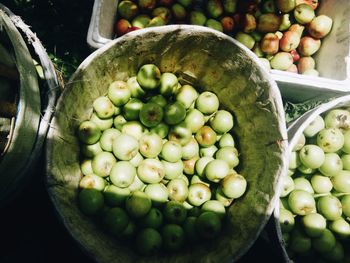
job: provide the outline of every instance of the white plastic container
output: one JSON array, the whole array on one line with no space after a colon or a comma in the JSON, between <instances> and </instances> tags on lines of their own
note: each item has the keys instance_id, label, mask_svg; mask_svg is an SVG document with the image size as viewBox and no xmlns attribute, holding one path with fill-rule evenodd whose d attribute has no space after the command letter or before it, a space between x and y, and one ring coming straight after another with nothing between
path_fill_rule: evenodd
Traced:
<instances>
[{"instance_id":1,"label":"white plastic container","mask_svg":"<svg viewBox=\"0 0 350 263\"><path fill-rule=\"evenodd\" d=\"M284 99L294 102L299 102L312 99L317 101L326 97L331 97L338 96L350 91L350 0L322 0L318 9L318 14L324 14L330 16L334 22L332 31L326 38L322 40L322 47L315 57L318 71L322 77L314 77L274 70L271 71L273 79L276 80ZM116 20L117 7L118 1L114 0L95 0L91 19L87 37L88 44L94 49L100 48L114 38L113 28Z\"/></svg>"},{"instance_id":2,"label":"white plastic container","mask_svg":"<svg viewBox=\"0 0 350 263\"><path fill-rule=\"evenodd\" d=\"M96 49L101 47L111 41L114 37L114 24L116 19L118 0L95 0L94 4L87 37L87 42L91 48Z\"/></svg>"}]
</instances>

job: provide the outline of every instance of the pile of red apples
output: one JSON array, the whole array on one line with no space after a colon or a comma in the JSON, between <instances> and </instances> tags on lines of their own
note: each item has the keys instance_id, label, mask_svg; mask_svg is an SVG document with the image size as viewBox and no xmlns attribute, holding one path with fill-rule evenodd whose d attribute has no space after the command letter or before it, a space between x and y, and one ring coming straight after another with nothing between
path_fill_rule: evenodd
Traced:
<instances>
[{"instance_id":1,"label":"pile of red apples","mask_svg":"<svg viewBox=\"0 0 350 263\"><path fill-rule=\"evenodd\" d=\"M144 28L172 24L189 24L209 27L227 34L233 37L255 53L267 68L314 76L319 76L313 56L320 48L323 38L330 33L333 22L331 18L323 14L317 15L317 9L321 3L317 0L208 0L204 1L192 0L121 0L118 5L115 27L115 36L118 37L132 31Z\"/></svg>"}]
</instances>

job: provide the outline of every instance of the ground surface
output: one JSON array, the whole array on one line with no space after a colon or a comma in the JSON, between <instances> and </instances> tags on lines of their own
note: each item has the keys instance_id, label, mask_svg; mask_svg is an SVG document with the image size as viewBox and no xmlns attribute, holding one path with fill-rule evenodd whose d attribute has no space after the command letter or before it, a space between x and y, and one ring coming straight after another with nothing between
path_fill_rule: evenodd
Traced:
<instances>
[{"instance_id":1,"label":"ground surface","mask_svg":"<svg viewBox=\"0 0 350 263\"><path fill-rule=\"evenodd\" d=\"M2 263L33 262L37 263L80 262L88 263L92 262L80 249L57 219L44 185L43 161L41 161L29 183L17 198L2 209L0 215L0 262ZM65 79L67 80L81 62L91 51L86 43L86 36L93 3L93 0L1 0L1 2L22 18L36 33ZM240 262L281 262L274 249L260 237L255 244Z\"/></svg>"}]
</instances>

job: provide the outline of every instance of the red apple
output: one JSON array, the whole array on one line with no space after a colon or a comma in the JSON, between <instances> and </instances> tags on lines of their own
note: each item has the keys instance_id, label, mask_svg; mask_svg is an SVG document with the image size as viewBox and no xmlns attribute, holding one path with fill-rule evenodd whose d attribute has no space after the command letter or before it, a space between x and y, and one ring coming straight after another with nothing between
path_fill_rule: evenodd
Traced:
<instances>
[{"instance_id":1,"label":"red apple","mask_svg":"<svg viewBox=\"0 0 350 263\"><path fill-rule=\"evenodd\" d=\"M298 72L301 74L308 70L316 68L315 67L315 60L311 57L302 57L298 62L297 68L298 66Z\"/></svg>"},{"instance_id":2,"label":"red apple","mask_svg":"<svg viewBox=\"0 0 350 263\"><path fill-rule=\"evenodd\" d=\"M303 33L305 27L301 25L297 24L292 24L294 25L291 25L288 31L290 31L298 33L299 37L301 37Z\"/></svg>"},{"instance_id":3,"label":"red apple","mask_svg":"<svg viewBox=\"0 0 350 263\"><path fill-rule=\"evenodd\" d=\"M127 33L140 29L139 27L132 26L128 28L126 33Z\"/></svg>"},{"instance_id":4,"label":"red apple","mask_svg":"<svg viewBox=\"0 0 350 263\"><path fill-rule=\"evenodd\" d=\"M263 52L269 55L273 55L277 53L279 49L279 39L277 35L273 33L267 33L263 38L261 41L260 47Z\"/></svg>"},{"instance_id":5,"label":"red apple","mask_svg":"<svg viewBox=\"0 0 350 263\"><path fill-rule=\"evenodd\" d=\"M296 0L295 3L296 1L296 6L302 4L306 4L312 7L314 11L318 6L318 0Z\"/></svg>"},{"instance_id":6,"label":"red apple","mask_svg":"<svg viewBox=\"0 0 350 263\"><path fill-rule=\"evenodd\" d=\"M131 25L129 21L125 19L120 19L116 22L115 27L115 31L117 35L117 36L121 36L127 33L129 29L130 27L131 29Z\"/></svg>"},{"instance_id":7,"label":"red apple","mask_svg":"<svg viewBox=\"0 0 350 263\"><path fill-rule=\"evenodd\" d=\"M226 33L232 33L235 25L234 20L232 17L226 16L221 19L221 23L223 28L223 31Z\"/></svg>"},{"instance_id":8,"label":"red apple","mask_svg":"<svg viewBox=\"0 0 350 263\"><path fill-rule=\"evenodd\" d=\"M297 32L293 31L285 31L280 41L280 49L284 51L289 52L296 49L298 46L300 42L300 38Z\"/></svg>"},{"instance_id":9,"label":"red apple","mask_svg":"<svg viewBox=\"0 0 350 263\"><path fill-rule=\"evenodd\" d=\"M301 38L299 47L298 48L299 53L304 56L310 56L316 53L319 49L321 45L321 41L318 39L309 36L305 36Z\"/></svg>"},{"instance_id":10,"label":"red apple","mask_svg":"<svg viewBox=\"0 0 350 263\"><path fill-rule=\"evenodd\" d=\"M296 50L292 50L291 52L290 50L290 54L291 54L293 58L293 62L295 62L299 60L300 59L300 55L299 54Z\"/></svg>"},{"instance_id":11,"label":"red apple","mask_svg":"<svg viewBox=\"0 0 350 263\"><path fill-rule=\"evenodd\" d=\"M331 30L333 22L331 18L325 15L321 15L316 17L315 17L308 26L308 30L311 36L315 38L322 38L329 34L329 33Z\"/></svg>"}]
</instances>

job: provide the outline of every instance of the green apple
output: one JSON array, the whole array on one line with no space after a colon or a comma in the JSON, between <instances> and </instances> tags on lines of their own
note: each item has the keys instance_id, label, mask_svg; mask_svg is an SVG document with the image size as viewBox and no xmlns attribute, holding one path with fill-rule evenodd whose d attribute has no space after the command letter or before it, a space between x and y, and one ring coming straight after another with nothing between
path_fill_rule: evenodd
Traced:
<instances>
[{"instance_id":1,"label":"green apple","mask_svg":"<svg viewBox=\"0 0 350 263\"><path fill-rule=\"evenodd\" d=\"M200 206L207 201L211 199L211 192L210 188L206 185L201 183L196 183L189 186L188 201L191 205L196 206Z\"/></svg>"},{"instance_id":2,"label":"green apple","mask_svg":"<svg viewBox=\"0 0 350 263\"><path fill-rule=\"evenodd\" d=\"M129 223L129 218L127 214L123 209L118 207L114 207L107 210L104 214L103 220L103 224L107 231L116 236L118 236L125 230Z\"/></svg>"},{"instance_id":3,"label":"green apple","mask_svg":"<svg viewBox=\"0 0 350 263\"><path fill-rule=\"evenodd\" d=\"M199 95L197 91L193 86L187 84L182 86L181 87L177 92L176 96L176 100L180 102L184 105L186 109L189 109L194 102L195 102Z\"/></svg>"},{"instance_id":4,"label":"green apple","mask_svg":"<svg viewBox=\"0 0 350 263\"><path fill-rule=\"evenodd\" d=\"M223 203L217 200L207 200L202 206L202 210L205 211L210 211L216 213L219 217L221 219L225 216L226 212L225 205L224 207Z\"/></svg>"},{"instance_id":5,"label":"green apple","mask_svg":"<svg viewBox=\"0 0 350 263\"><path fill-rule=\"evenodd\" d=\"M127 123L127 120L125 119L123 115L117 115L113 120L112 126L113 124L114 126L114 127L120 131L121 131L122 128L125 123Z\"/></svg>"},{"instance_id":6,"label":"green apple","mask_svg":"<svg viewBox=\"0 0 350 263\"><path fill-rule=\"evenodd\" d=\"M113 166L110 172L110 179L113 184L118 187L125 188L131 185L132 181L133 182L136 175L136 169L130 162L126 161L117 161Z\"/></svg>"},{"instance_id":7,"label":"green apple","mask_svg":"<svg viewBox=\"0 0 350 263\"><path fill-rule=\"evenodd\" d=\"M224 177L220 183L221 184L221 188L223 192L227 197L236 199L240 197L245 193L247 186L247 182L246 180L242 175L238 174L231 173Z\"/></svg>"},{"instance_id":8,"label":"green apple","mask_svg":"<svg viewBox=\"0 0 350 263\"><path fill-rule=\"evenodd\" d=\"M220 186L216 189L215 194L215 199L222 203L225 206L223 207L227 207L231 205L233 201L233 198L230 198L226 196L225 195L222 190L221 186Z\"/></svg>"},{"instance_id":9,"label":"green apple","mask_svg":"<svg viewBox=\"0 0 350 263\"><path fill-rule=\"evenodd\" d=\"M104 131L103 132L100 138L100 142L101 148L105 151L112 152L113 144L114 140L122 133L120 131L114 128L110 128Z\"/></svg>"},{"instance_id":10,"label":"green apple","mask_svg":"<svg viewBox=\"0 0 350 263\"><path fill-rule=\"evenodd\" d=\"M210 161L206 166L204 170L204 173L206 177L209 181L217 183L222 179L223 179L229 174L229 170L230 168L227 162L223 160L217 159Z\"/></svg>"},{"instance_id":11,"label":"green apple","mask_svg":"<svg viewBox=\"0 0 350 263\"><path fill-rule=\"evenodd\" d=\"M103 194L99 191L95 189L91 189L85 188L80 191L78 195L78 203L79 207L82 212L83 213L87 215L95 215L101 210L102 210L104 203L104 199Z\"/></svg>"},{"instance_id":12,"label":"green apple","mask_svg":"<svg viewBox=\"0 0 350 263\"><path fill-rule=\"evenodd\" d=\"M239 159L236 153L235 152L234 147L230 146L226 146L219 149L215 154L216 159L224 160L229 166L231 169L236 167L239 163Z\"/></svg>"},{"instance_id":13,"label":"green apple","mask_svg":"<svg viewBox=\"0 0 350 263\"><path fill-rule=\"evenodd\" d=\"M210 120L210 124L214 131L220 134L222 134L226 133L231 130L234 124L233 119L233 117L231 113L225 110L218 110Z\"/></svg>"},{"instance_id":14,"label":"green apple","mask_svg":"<svg viewBox=\"0 0 350 263\"><path fill-rule=\"evenodd\" d=\"M149 228L158 229L162 226L163 222L163 215L161 211L159 209L155 208L151 208L149 212L143 217L139 219L140 225L144 228Z\"/></svg>"},{"instance_id":15,"label":"green apple","mask_svg":"<svg viewBox=\"0 0 350 263\"><path fill-rule=\"evenodd\" d=\"M204 116L202 112L201 112L197 109L189 109L186 116L184 120L185 125L190 129L192 133L196 133L200 128L204 126L205 122Z\"/></svg>"},{"instance_id":16,"label":"green apple","mask_svg":"<svg viewBox=\"0 0 350 263\"><path fill-rule=\"evenodd\" d=\"M299 4L301 5L297 5L294 10L294 16L296 20L299 24L307 24L311 22L314 18L315 17L315 13L312 7L306 4Z\"/></svg>"},{"instance_id":17,"label":"green apple","mask_svg":"<svg viewBox=\"0 0 350 263\"><path fill-rule=\"evenodd\" d=\"M168 180L171 180L179 177L183 174L183 170L184 166L182 161L180 160L176 162L169 162L162 160L161 162L164 168L165 175L164 178Z\"/></svg>"},{"instance_id":18,"label":"green apple","mask_svg":"<svg viewBox=\"0 0 350 263\"><path fill-rule=\"evenodd\" d=\"M102 119L110 118L114 115L115 109L114 111L114 106L110 99L108 97L102 96L94 100L93 104L93 108L98 117Z\"/></svg>"},{"instance_id":19,"label":"green apple","mask_svg":"<svg viewBox=\"0 0 350 263\"><path fill-rule=\"evenodd\" d=\"M131 96L131 92L126 82L117 80L119 81L115 81L110 84L108 90L108 96L115 106L121 106L127 103Z\"/></svg>"},{"instance_id":20,"label":"green apple","mask_svg":"<svg viewBox=\"0 0 350 263\"><path fill-rule=\"evenodd\" d=\"M145 187L144 192L149 196L152 201L152 204L156 206L166 203L168 201L169 193L168 189L164 184L160 183L155 183L157 184L149 184Z\"/></svg>"},{"instance_id":21,"label":"green apple","mask_svg":"<svg viewBox=\"0 0 350 263\"><path fill-rule=\"evenodd\" d=\"M289 210L282 208L281 207L279 217L279 221L282 233L288 233L292 231L294 227L295 223L295 220L293 215Z\"/></svg>"},{"instance_id":22,"label":"green apple","mask_svg":"<svg viewBox=\"0 0 350 263\"><path fill-rule=\"evenodd\" d=\"M80 141L86 144L95 144L99 140L101 135L101 131L95 123L91 121L84 121L79 125L78 134Z\"/></svg>"},{"instance_id":23,"label":"green apple","mask_svg":"<svg viewBox=\"0 0 350 263\"><path fill-rule=\"evenodd\" d=\"M204 173L205 168L209 162L213 161L215 159L212 157L202 157L198 159L195 164L195 170L197 174L201 177L204 177L205 174Z\"/></svg>"},{"instance_id":24,"label":"green apple","mask_svg":"<svg viewBox=\"0 0 350 263\"><path fill-rule=\"evenodd\" d=\"M305 233L309 236L312 237L318 237L322 235L327 226L326 219L320 214L316 213L313 213L306 215L302 218L301 222L304 228Z\"/></svg>"},{"instance_id":25,"label":"green apple","mask_svg":"<svg viewBox=\"0 0 350 263\"><path fill-rule=\"evenodd\" d=\"M146 129L145 128L139 121L128 121L122 126L121 131L124 134L130 135L138 140L142 137L145 132Z\"/></svg>"},{"instance_id":26,"label":"green apple","mask_svg":"<svg viewBox=\"0 0 350 263\"><path fill-rule=\"evenodd\" d=\"M209 126L202 126L197 132L195 136L195 140L196 139L200 146L204 147L208 147L214 144L216 144L215 143L217 139L217 135L213 129Z\"/></svg>"},{"instance_id":27,"label":"green apple","mask_svg":"<svg viewBox=\"0 0 350 263\"><path fill-rule=\"evenodd\" d=\"M113 207L114 206L119 206L123 205L126 199L130 194L132 192L128 189L130 188L121 188L114 185L109 185L104 189L103 193L106 204Z\"/></svg>"},{"instance_id":28,"label":"green apple","mask_svg":"<svg viewBox=\"0 0 350 263\"><path fill-rule=\"evenodd\" d=\"M335 247L336 243L336 239L333 233L327 228L326 228L320 236L313 239L312 240L312 245L313 247L317 252L326 253L330 251Z\"/></svg>"},{"instance_id":29,"label":"green apple","mask_svg":"<svg viewBox=\"0 0 350 263\"><path fill-rule=\"evenodd\" d=\"M101 177L97 175L93 174L90 174L85 176L80 180L79 185L79 187L83 189L84 188L95 189L99 191L103 191L105 189L106 185L106 181Z\"/></svg>"},{"instance_id":30,"label":"green apple","mask_svg":"<svg viewBox=\"0 0 350 263\"><path fill-rule=\"evenodd\" d=\"M187 211L183 205L182 203L175 201L170 201L165 204L163 211L164 218L165 218L167 222L176 224L180 224L184 222L187 216Z\"/></svg>"},{"instance_id":31,"label":"green apple","mask_svg":"<svg viewBox=\"0 0 350 263\"><path fill-rule=\"evenodd\" d=\"M125 118L125 119L130 121L133 120L139 120L139 113L143 106L143 102L139 99L135 98L131 98L123 107L123 115Z\"/></svg>"},{"instance_id":32,"label":"green apple","mask_svg":"<svg viewBox=\"0 0 350 263\"><path fill-rule=\"evenodd\" d=\"M170 131L168 137L169 141L173 141L177 142L182 146L186 144L190 141L192 137L192 133L190 129L185 125L180 123L180 124L173 126Z\"/></svg>"},{"instance_id":33,"label":"green apple","mask_svg":"<svg viewBox=\"0 0 350 263\"><path fill-rule=\"evenodd\" d=\"M184 105L181 102L177 101L175 103L169 104L165 107L164 114L164 119L166 123L170 125L174 125L178 124L184 120L186 116L186 109Z\"/></svg>"},{"instance_id":34,"label":"green apple","mask_svg":"<svg viewBox=\"0 0 350 263\"><path fill-rule=\"evenodd\" d=\"M336 220L331 222L329 225L329 229L340 239L347 239L350 235L350 226L348 222L342 218L340 218Z\"/></svg>"},{"instance_id":35,"label":"green apple","mask_svg":"<svg viewBox=\"0 0 350 263\"><path fill-rule=\"evenodd\" d=\"M131 97L136 98L142 98L146 93L141 87L137 81L136 75L132 77L131 77L127 80L127 84L129 91L130 89Z\"/></svg>"},{"instance_id":36,"label":"green apple","mask_svg":"<svg viewBox=\"0 0 350 263\"><path fill-rule=\"evenodd\" d=\"M99 140L97 143L93 144L82 144L80 147L80 149L83 155L84 156L88 158L92 158L103 151L101 147Z\"/></svg>"},{"instance_id":37,"label":"green apple","mask_svg":"<svg viewBox=\"0 0 350 263\"><path fill-rule=\"evenodd\" d=\"M184 245L185 241L185 233L182 227L176 224L167 224L163 226L161 231L163 243L163 248L168 251L172 251L172 252L180 250Z\"/></svg>"},{"instance_id":38,"label":"green apple","mask_svg":"<svg viewBox=\"0 0 350 263\"><path fill-rule=\"evenodd\" d=\"M311 238L307 236L301 231L299 229L295 229L292 233L291 235L289 247L291 250L297 253L304 253L308 252L311 248Z\"/></svg>"},{"instance_id":39,"label":"green apple","mask_svg":"<svg viewBox=\"0 0 350 263\"><path fill-rule=\"evenodd\" d=\"M162 95L168 97L172 95L178 85L178 80L176 76L172 73L170 73L166 72L161 75L160 81L160 85L159 90Z\"/></svg>"},{"instance_id":40,"label":"green apple","mask_svg":"<svg viewBox=\"0 0 350 263\"><path fill-rule=\"evenodd\" d=\"M201 93L196 100L195 105L198 110L204 114L211 114L217 111L219 107L219 100L217 96L212 92L206 91L202 93Z\"/></svg>"},{"instance_id":41,"label":"green apple","mask_svg":"<svg viewBox=\"0 0 350 263\"><path fill-rule=\"evenodd\" d=\"M142 155L138 152L130 161L129 159L130 164L134 165L133 166L137 168L141 163L144 159Z\"/></svg>"},{"instance_id":42,"label":"green apple","mask_svg":"<svg viewBox=\"0 0 350 263\"><path fill-rule=\"evenodd\" d=\"M169 127L166 123L162 122L160 122L160 123L153 127L151 127L150 132L153 133L157 134L158 135L163 139L167 137L169 132Z\"/></svg>"},{"instance_id":43,"label":"green apple","mask_svg":"<svg viewBox=\"0 0 350 263\"><path fill-rule=\"evenodd\" d=\"M173 141L167 141L167 142L163 144L163 147L161 151L161 155L163 159L169 162L178 162L180 159L181 161L182 153L182 149L181 145L177 142Z\"/></svg>"},{"instance_id":44,"label":"green apple","mask_svg":"<svg viewBox=\"0 0 350 263\"><path fill-rule=\"evenodd\" d=\"M141 123L147 127L154 127L158 125L162 121L164 113L163 112L162 106L161 106L158 104L153 102L149 102L145 104L144 105L140 111L139 116Z\"/></svg>"},{"instance_id":45,"label":"green apple","mask_svg":"<svg viewBox=\"0 0 350 263\"><path fill-rule=\"evenodd\" d=\"M107 177L111 172L112 167L114 166L117 161L113 154L109 152L101 152L99 153L93 157L92 162L92 168L94 173L99 176L103 177Z\"/></svg>"},{"instance_id":46,"label":"green apple","mask_svg":"<svg viewBox=\"0 0 350 263\"><path fill-rule=\"evenodd\" d=\"M320 174L316 174L312 176L310 181L312 186L312 187L316 193L322 194L324 193L328 193L332 190L333 186L333 185L330 178L322 175Z\"/></svg>"},{"instance_id":47,"label":"green apple","mask_svg":"<svg viewBox=\"0 0 350 263\"><path fill-rule=\"evenodd\" d=\"M92 166L91 163L92 165L92 160L90 159L83 159L85 160L81 161L80 165L81 173L82 171L83 175L86 175L93 174Z\"/></svg>"},{"instance_id":48,"label":"green apple","mask_svg":"<svg viewBox=\"0 0 350 263\"><path fill-rule=\"evenodd\" d=\"M195 171L195 167L196 163L199 158L199 156L196 156L188 160L184 160L183 162L184 166L184 173L188 175L193 175Z\"/></svg>"},{"instance_id":49,"label":"green apple","mask_svg":"<svg viewBox=\"0 0 350 263\"><path fill-rule=\"evenodd\" d=\"M200 215L199 216L196 221L196 229L199 236L205 239L212 239L216 237L220 234L222 225L221 226L221 221L219 216L215 213L210 211L205 211L207 212L204 212Z\"/></svg>"},{"instance_id":50,"label":"green apple","mask_svg":"<svg viewBox=\"0 0 350 263\"><path fill-rule=\"evenodd\" d=\"M159 69L156 65L152 64L146 64L142 66L141 67L137 74L137 81L140 85L143 88L147 90L152 90L156 89L159 85L160 83L161 73Z\"/></svg>"},{"instance_id":51,"label":"green apple","mask_svg":"<svg viewBox=\"0 0 350 263\"><path fill-rule=\"evenodd\" d=\"M182 147L182 158L183 160L187 160L199 155L199 145L196 139L192 138L191 139L188 143L183 146Z\"/></svg>"},{"instance_id":52,"label":"green apple","mask_svg":"<svg viewBox=\"0 0 350 263\"><path fill-rule=\"evenodd\" d=\"M100 130L103 131L112 127L113 123L113 117L104 119L99 118L95 112L93 112L91 116L90 121L95 123Z\"/></svg>"},{"instance_id":53,"label":"green apple","mask_svg":"<svg viewBox=\"0 0 350 263\"><path fill-rule=\"evenodd\" d=\"M113 152L116 157L120 160L126 161L130 160L134 157L135 157L138 152L139 148L139 144L136 138L127 134L122 134L116 138L113 143Z\"/></svg>"},{"instance_id":54,"label":"green apple","mask_svg":"<svg viewBox=\"0 0 350 263\"><path fill-rule=\"evenodd\" d=\"M292 212L297 215L305 215L316 212L316 205L315 200L312 195L312 194L303 190L293 190L288 197L288 204L291 211Z\"/></svg>"},{"instance_id":55,"label":"green apple","mask_svg":"<svg viewBox=\"0 0 350 263\"><path fill-rule=\"evenodd\" d=\"M144 182L141 181L137 175L136 175L133 182L129 185L128 189L132 192L139 190L141 190L145 189L146 186Z\"/></svg>"},{"instance_id":56,"label":"green apple","mask_svg":"<svg viewBox=\"0 0 350 263\"><path fill-rule=\"evenodd\" d=\"M150 134L145 134L140 138L139 143L139 150L142 155L147 158L154 158L158 156L158 155L162 150L163 143L162 142L162 138L158 135L154 133L148 133Z\"/></svg>"},{"instance_id":57,"label":"green apple","mask_svg":"<svg viewBox=\"0 0 350 263\"><path fill-rule=\"evenodd\" d=\"M191 241L189 242L198 241L199 236L196 230L196 223L197 217L193 216L188 216L183 224L183 229L185 234L186 240Z\"/></svg>"},{"instance_id":58,"label":"green apple","mask_svg":"<svg viewBox=\"0 0 350 263\"><path fill-rule=\"evenodd\" d=\"M296 177L298 178L294 178L294 189L297 190L303 190L312 194L314 194L314 189L313 189L311 184L309 180L303 177Z\"/></svg>"},{"instance_id":59,"label":"green apple","mask_svg":"<svg viewBox=\"0 0 350 263\"><path fill-rule=\"evenodd\" d=\"M208 147L204 147L200 148L199 153L200 157L213 157L218 150L218 148L214 145L212 145Z\"/></svg>"},{"instance_id":60,"label":"green apple","mask_svg":"<svg viewBox=\"0 0 350 263\"><path fill-rule=\"evenodd\" d=\"M137 174L140 179L145 183L157 183L161 182L165 175L165 170L163 165L160 160L152 159L144 159L138 167L137 170Z\"/></svg>"},{"instance_id":61,"label":"green apple","mask_svg":"<svg viewBox=\"0 0 350 263\"><path fill-rule=\"evenodd\" d=\"M160 250L162 246L162 237L158 231L152 228L145 228L140 231L136 236L135 241L135 246L138 253L142 255L149 256L154 254Z\"/></svg>"},{"instance_id":62,"label":"green apple","mask_svg":"<svg viewBox=\"0 0 350 263\"><path fill-rule=\"evenodd\" d=\"M137 190L138 191L134 191L129 197L128 196L125 202L125 207L128 213L131 217L138 218L145 216L150 210L152 206L152 202L148 195L145 193L141 191Z\"/></svg>"},{"instance_id":63,"label":"green apple","mask_svg":"<svg viewBox=\"0 0 350 263\"><path fill-rule=\"evenodd\" d=\"M172 200L180 202L184 202L187 199L189 190L188 191L188 187L186 183L183 179L179 178L175 178L175 179L170 180L168 184L167 183L167 187L169 194L169 199Z\"/></svg>"}]
</instances>

